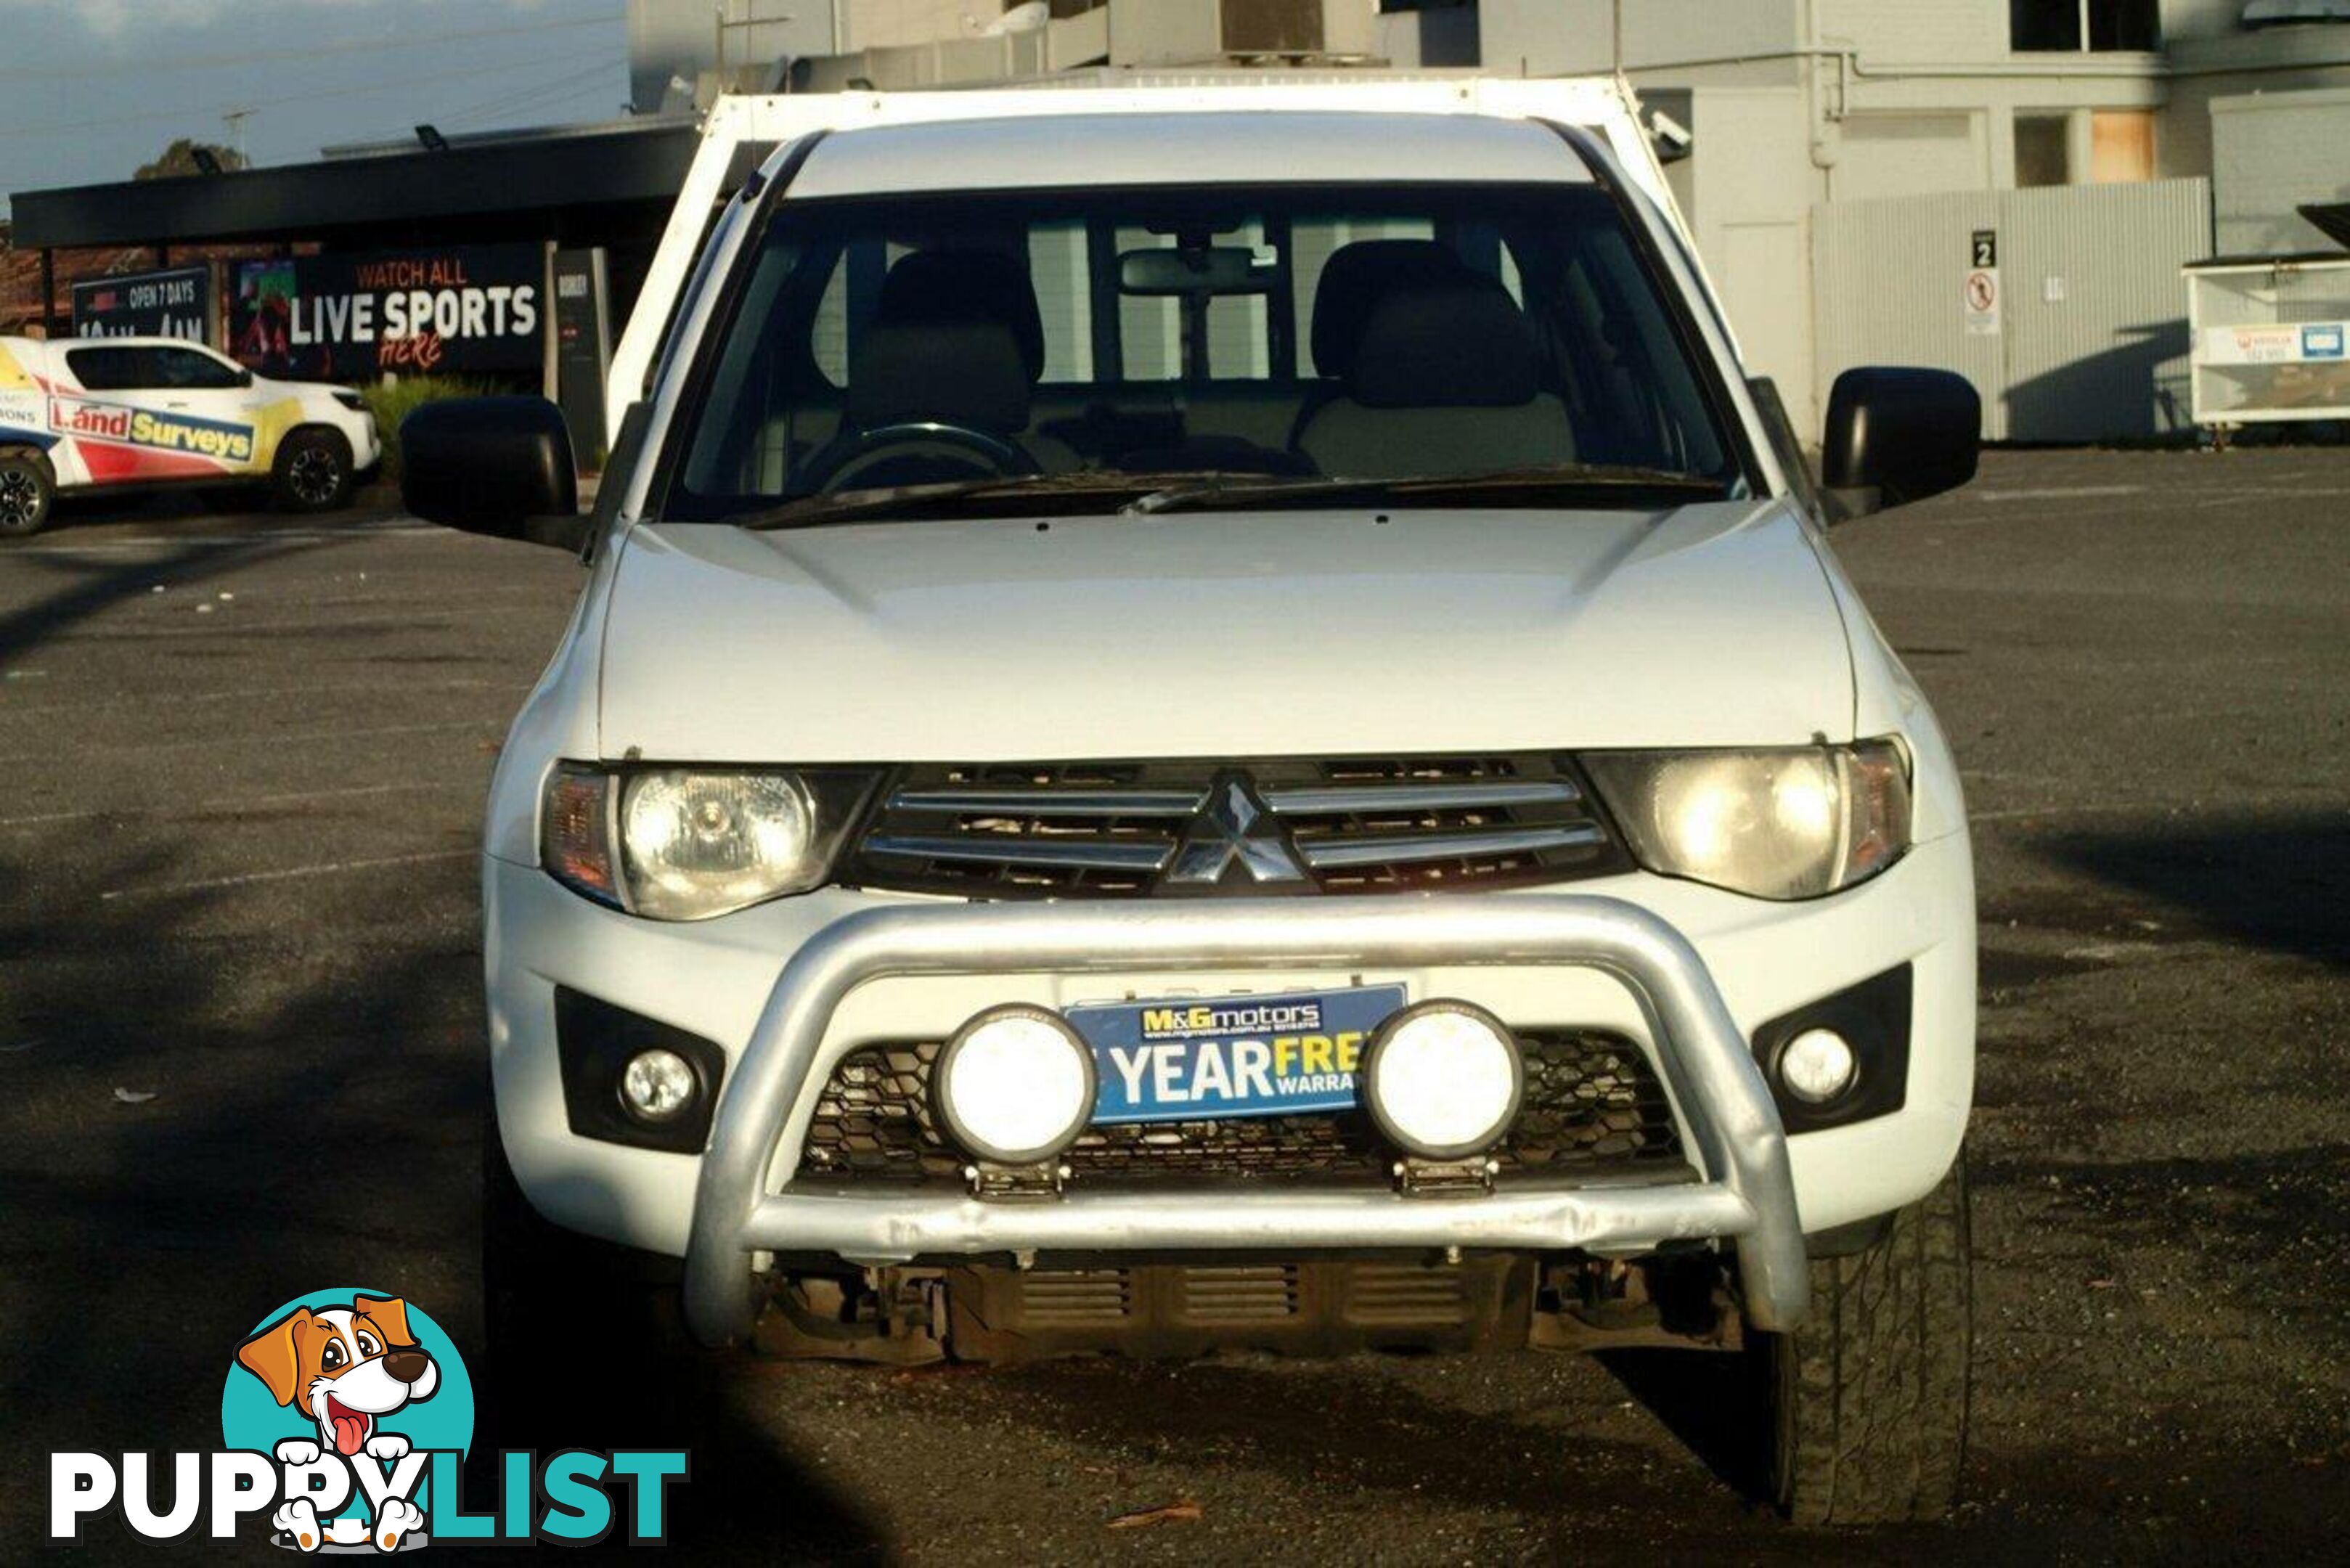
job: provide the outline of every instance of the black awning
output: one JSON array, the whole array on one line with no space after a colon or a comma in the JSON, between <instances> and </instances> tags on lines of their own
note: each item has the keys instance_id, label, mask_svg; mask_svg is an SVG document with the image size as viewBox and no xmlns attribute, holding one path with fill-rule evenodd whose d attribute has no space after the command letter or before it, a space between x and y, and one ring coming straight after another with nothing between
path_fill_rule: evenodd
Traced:
<instances>
[{"instance_id":1,"label":"black awning","mask_svg":"<svg viewBox=\"0 0 2350 1568\"><path fill-rule=\"evenodd\" d=\"M412 223L428 223L442 240L478 227L484 238L546 228L549 213L675 201L699 144L699 130L691 121L670 120L407 153L354 158L233 172L15 193L13 197L14 243L23 249L215 243L286 238L381 240Z\"/></svg>"}]
</instances>

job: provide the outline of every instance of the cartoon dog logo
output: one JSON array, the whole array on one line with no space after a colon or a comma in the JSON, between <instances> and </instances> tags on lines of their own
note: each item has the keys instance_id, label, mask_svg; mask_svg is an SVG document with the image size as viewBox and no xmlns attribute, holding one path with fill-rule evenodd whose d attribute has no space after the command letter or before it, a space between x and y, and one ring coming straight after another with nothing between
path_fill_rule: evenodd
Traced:
<instances>
[{"instance_id":1,"label":"cartoon dog logo","mask_svg":"<svg viewBox=\"0 0 2350 1568\"><path fill-rule=\"evenodd\" d=\"M275 1452L282 1464L313 1463L326 1451L393 1463L410 1453L409 1438L380 1428L381 1419L432 1396L440 1384L440 1368L410 1331L405 1301L357 1294L348 1308L299 1306L240 1345L236 1362L262 1381L279 1406L292 1406L317 1425L317 1438L295 1438L279 1442ZM271 1520L301 1551L313 1552L333 1533L340 1545L341 1530L322 1530L311 1501L297 1498L280 1506ZM395 1497L384 1502L371 1532L372 1542L380 1551L397 1551L404 1535L424 1523L423 1511L413 1502Z\"/></svg>"}]
</instances>

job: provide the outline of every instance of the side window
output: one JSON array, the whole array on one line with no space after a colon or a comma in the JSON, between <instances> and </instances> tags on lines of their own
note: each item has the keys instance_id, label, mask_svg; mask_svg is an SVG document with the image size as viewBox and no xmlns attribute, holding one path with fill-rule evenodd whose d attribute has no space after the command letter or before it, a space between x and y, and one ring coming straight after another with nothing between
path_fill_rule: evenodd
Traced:
<instances>
[{"instance_id":1,"label":"side window","mask_svg":"<svg viewBox=\"0 0 2350 1568\"><path fill-rule=\"evenodd\" d=\"M1552 309L1551 331L1565 337L1586 400L1574 410L1587 447L1606 461L1714 472L1726 462L1691 366L1675 348L1676 333L1625 234L1613 225L1586 231L1576 244Z\"/></svg>"},{"instance_id":2,"label":"side window","mask_svg":"<svg viewBox=\"0 0 2350 1568\"><path fill-rule=\"evenodd\" d=\"M151 350L155 358L157 384L164 388L191 389L235 389L245 384L243 373L206 355L191 349L159 348Z\"/></svg>"},{"instance_id":3,"label":"side window","mask_svg":"<svg viewBox=\"0 0 2350 1568\"><path fill-rule=\"evenodd\" d=\"M69 349L66 356L68 368L81 386L88 391L124 391L156 386L151 350L133 347L90 347Z\"/></svg>"}]
</instances>

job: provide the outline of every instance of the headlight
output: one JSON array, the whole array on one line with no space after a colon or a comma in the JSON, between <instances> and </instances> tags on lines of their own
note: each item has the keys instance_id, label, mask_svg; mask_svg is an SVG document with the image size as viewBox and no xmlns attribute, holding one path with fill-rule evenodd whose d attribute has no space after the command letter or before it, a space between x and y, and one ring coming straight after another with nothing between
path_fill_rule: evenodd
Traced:
<instances>
[{"instance_id":1,"label":"headlight","mask_svg":"<svg viewBox=\"0 0 2350 1568\"><path fill-rule=\"evenodd\" d=\"M675 920L704 919L819 886L866 794L867 776L834 771L605 770L565 764L549 776L542 815L542 862L550 874L577 892L650 918Z\"/></svg>"},{"instance_id":2,"label":"headlight","mask_svg":"<svg viewBox=\"0 0 2350 1568\"><path fill-rule=\"evenodd\" d=\"M1890 739L1846 745L1758 750L1591 753L1583 760L1629 841L1633 855L1646 868L1761 898L1787 900L1817 897L1862 881L1890 866L1910 845L1910 793L1903 753Z\"/></svg>"},{"instance_id":3,"label":"headlight","mask_svg":"<svg viewBox=\"0 0 2350 1568\"><path fill-rule=\"evenodd\" d=\"M344 408L355 411L364 410L367 405L361 394L355 390L338 388L332 390L331 395L336 402Z\"/></svg>"}]
</instances>

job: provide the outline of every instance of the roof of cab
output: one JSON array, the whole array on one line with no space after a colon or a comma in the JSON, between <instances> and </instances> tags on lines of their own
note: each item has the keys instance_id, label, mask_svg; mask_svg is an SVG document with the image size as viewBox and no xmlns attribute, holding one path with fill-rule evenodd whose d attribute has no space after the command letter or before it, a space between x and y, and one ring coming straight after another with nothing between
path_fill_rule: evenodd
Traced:
<instances>
[{"instance_id":1,"label":"roof of cab","mask_svg":"<svg viewBox=\"0 0 2350 1568\"><path fill-rule=\"evenodd\" d=\"M785 196L791 200L902 192L1178 184L1291 182L1440 182L1589 183L1592 174L1564 138L1535 121L1473 114L1250 110L1028 116L866 127L837 130L816 146L794 177Z\"/></svg>"}]
</instances>

